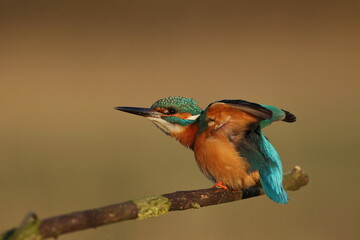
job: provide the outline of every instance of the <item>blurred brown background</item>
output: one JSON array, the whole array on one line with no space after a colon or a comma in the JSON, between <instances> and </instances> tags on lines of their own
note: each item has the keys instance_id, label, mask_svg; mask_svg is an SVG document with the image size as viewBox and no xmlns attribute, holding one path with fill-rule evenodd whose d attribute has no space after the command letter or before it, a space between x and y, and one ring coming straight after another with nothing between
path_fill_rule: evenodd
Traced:
<instances>
[{"instance_id":1,"label":"blurred brown background","mask_svg":"<svg viewBox=\"0 0 360 240\"><path fill-rule=\"evenodd\" d=\"M0 103L1 107L0 128L0 231L17 225L28 211L35 211L41 218L111 204L148 195L210 187L211 183L199 172L191 152L163 134L147 120L113 110L114 106L149 106L159 98L175 95L195 98L203 108L210 102L227 98L244 99L265 104L272 104L295 113L299 119L296 124L276 123L265 132L281 154L285 172L298 164L310 174L310 184L297 192L291 192L289 205L279 205L263 197L190 211L178 212L143 221L131 221L62 236L61 239L277 239L360 239L359 148L360 30L359 1L119 1L13 1L0 1Z\"/></svg>"}]
</instances>

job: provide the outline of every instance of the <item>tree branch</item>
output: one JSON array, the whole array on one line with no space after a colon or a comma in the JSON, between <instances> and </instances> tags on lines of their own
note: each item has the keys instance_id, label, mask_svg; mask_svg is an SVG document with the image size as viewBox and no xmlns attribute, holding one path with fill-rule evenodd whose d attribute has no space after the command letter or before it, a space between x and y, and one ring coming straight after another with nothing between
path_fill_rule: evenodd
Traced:
<instances>
[{"instance_id":1,"label":"tree branch","mask_svg":"<svg viewBox=\"0 0 360 240\"><path fill-rule=\"evenodd\" d=\"M76 212L39 220L35 214L31 213L27 215L19 227L12 229L0 234L0 240L37 240L51 238L56 238L63 234L101 226L132 219L145 219L162 215L170 211L193 209L197 209L202 207L240 200L258 196L264 194L261 187L251 187L251 188L239 191L237 190L227 190L216 188L203 189L190 191L181 191L160 195L151 196L99 208ZM294 191L307 184L309 180L308 175L297 166L289 173L284 175L283 183L285 190L289 190Z\"/></svg>"}]
</instances>

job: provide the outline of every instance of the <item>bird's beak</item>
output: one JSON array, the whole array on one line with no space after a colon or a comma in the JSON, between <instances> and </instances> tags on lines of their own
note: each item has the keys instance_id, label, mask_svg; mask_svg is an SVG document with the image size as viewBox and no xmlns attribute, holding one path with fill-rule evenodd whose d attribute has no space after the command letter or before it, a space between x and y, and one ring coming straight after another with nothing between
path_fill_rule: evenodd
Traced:
<instances>
[{"instance_id":1,"label":"bird's beak","mask_svg":"<svg viewBox=\"0 0 360 240\"><path fill-rule=\"evenodd\" d=\"M116 110L118 110L133 114L138 115L145 117L160 118L161 116L162 115L158 112L150 108L146 108L130 107L115 107Z\"/></svg>"}]
</instances>

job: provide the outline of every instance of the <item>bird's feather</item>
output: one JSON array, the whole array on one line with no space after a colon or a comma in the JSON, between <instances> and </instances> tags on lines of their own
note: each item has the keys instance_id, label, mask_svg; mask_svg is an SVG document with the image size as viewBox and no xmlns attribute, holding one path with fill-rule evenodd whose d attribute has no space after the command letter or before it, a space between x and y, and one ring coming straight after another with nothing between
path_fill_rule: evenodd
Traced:
<instances>
[{"instance_id":1,"label":"bird's feather","mask_svg":"<svg viewBox=\"0 0 360 240\"><path fill-rule=\"evenodd\" d=\"M272 110L265 107L259 104L243 100L222 100L215 103L224 103L232 106L236 108L249 114L253 115L258 118L262 120L264 120L272 118L273 113Z\"/></svg>"},{"instance_id":2,"label":"bird's feather","mask_svg":"<svg viewBox=\"0 0 360 240\"><path fill-rule=\"evenodd\" d=\"M259 125L262 128L269 126L272 122L277 121L282 121L291 123L296 121L296 116L293 114L285 110L277 108L277 107L269 105L260 105L272 112L272 117L268 119L261 121Z\"/></svg>"}]
</instances>

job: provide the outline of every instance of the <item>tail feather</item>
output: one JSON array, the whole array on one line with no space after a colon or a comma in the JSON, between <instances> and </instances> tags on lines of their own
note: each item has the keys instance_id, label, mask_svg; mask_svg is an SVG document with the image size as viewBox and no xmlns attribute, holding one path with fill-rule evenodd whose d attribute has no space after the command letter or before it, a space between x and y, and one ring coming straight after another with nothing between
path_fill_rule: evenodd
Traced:
<instances>
[{"instance_id":1,"label":"tail feather","mask_svg":"<svg viewBox=\"0 0 360 240\"><path fill-rule=\"evenodd\" d=\"M262 185L264 191L267 196L275 202L278 203L286 204L288 201L288 197L282 185L282 176L277 173L273 173L273 169L266 168L268 169L264 169L260 170L260 181Z\"/></svg>"},{"instance_id":2,"label":"tail feather","mask_svg":"<svg viewBox=\"0 0 360 240\"><path fill-rule=\"evenodd\" d=\"M282 165L280 157L275 149L272 145L266 138L266 137L261 134L261 139L260 148L262 153L265 158L263 164L259 166L260 179L263 189L265 193L269 198L278 203L282 203L284 204L288 202L287 194L284 189L282 183L283 178Z\"/></svg>"},{"instance_id":3,"label":"tail feather","mask_svg":"<svg viewBox=\"0 0 360 240\"><path fill-rule=\"evenodd\" d=\"M282 110L285 114L285 116L282 120L282 121L291 123L296 121L296 116L293 114L287 111L282 109Z\"/></svg>"}]
</instances>

